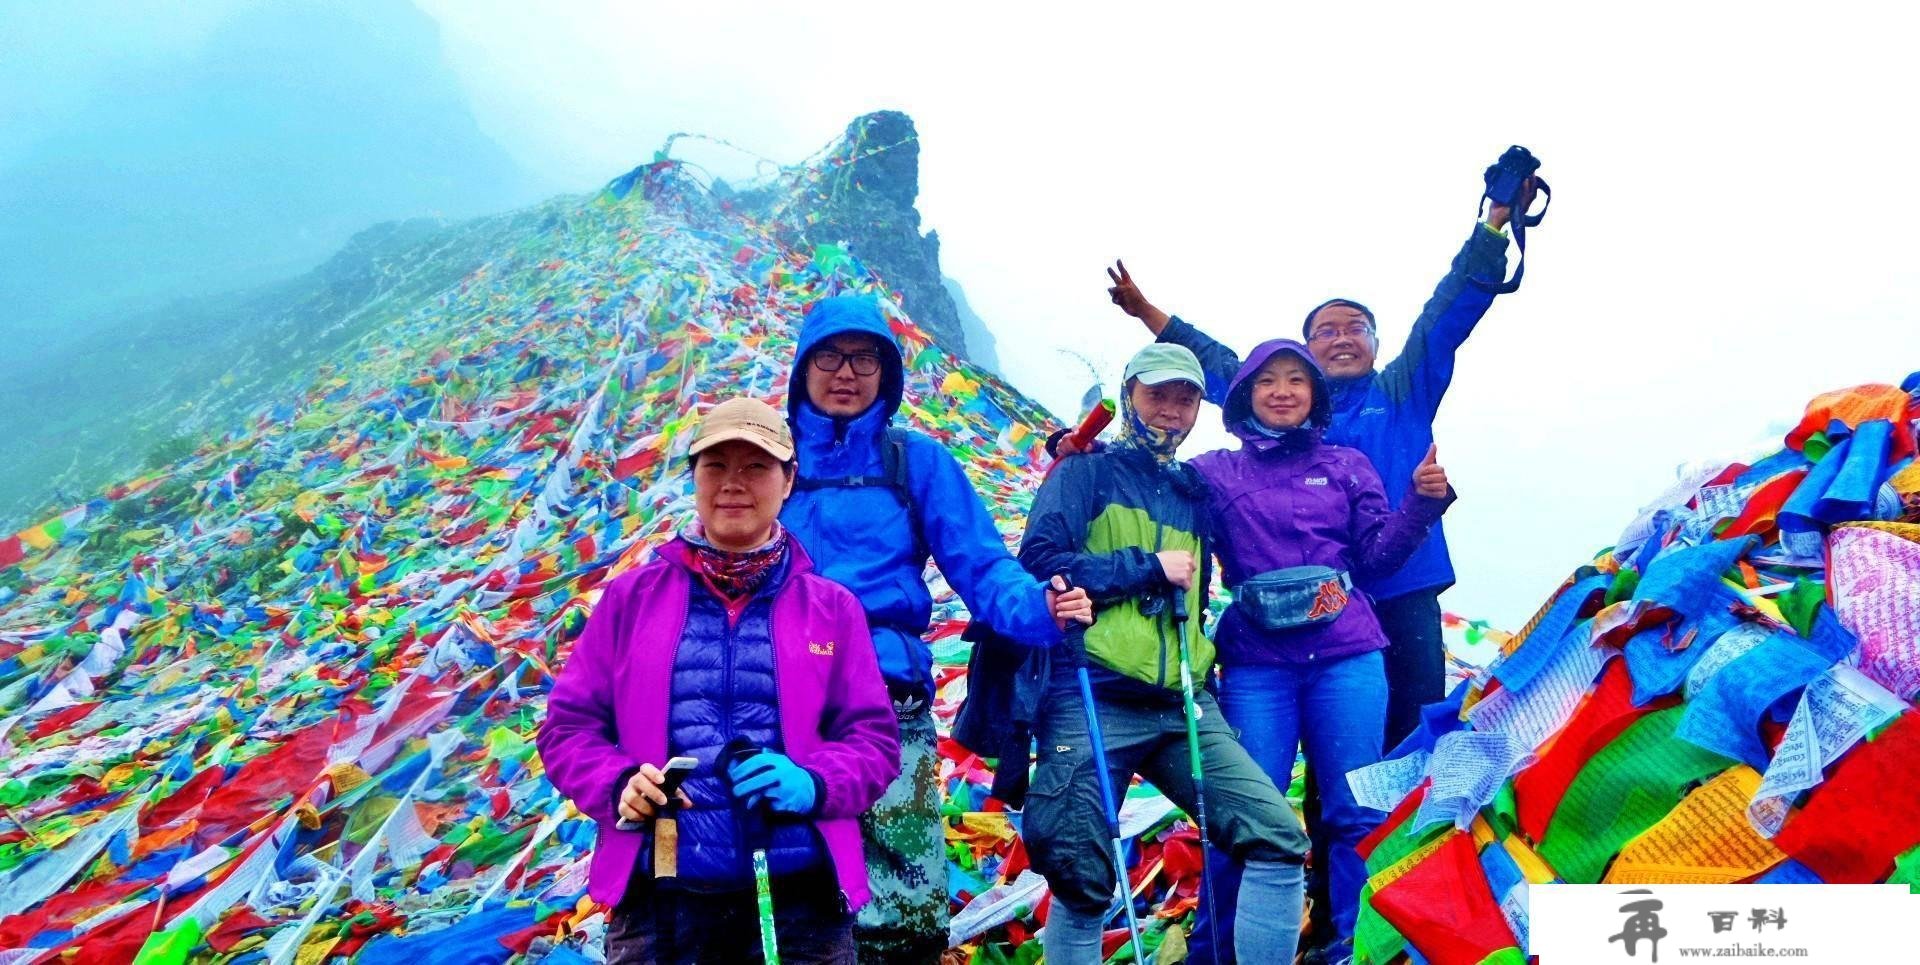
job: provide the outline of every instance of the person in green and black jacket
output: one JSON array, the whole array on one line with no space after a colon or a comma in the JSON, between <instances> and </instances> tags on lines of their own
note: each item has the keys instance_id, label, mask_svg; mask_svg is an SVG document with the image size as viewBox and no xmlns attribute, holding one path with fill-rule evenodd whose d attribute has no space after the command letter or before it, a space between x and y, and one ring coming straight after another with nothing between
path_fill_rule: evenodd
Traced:
<instances>
[{"instance_id":1,"label":"person in green and black jacket","mask_svg":"<svg viewBox=\"0 0 1920 965\"><path fill-rule=\"evenodd\" d=\"M1114 903L1116 883L1093 753L1105 754L1117 801L1138 772L1190 814L1196 811L1179 669L1179 628L1172 618L1171 594L1186 594L1189 614L1204 614L1210 567L1205 483L1174 455L1197 418L1205 376L1190 350L1163 342L1141 350L1126 367L1120 440L1103 451L1070 457L1059 463L1037 494L1018 559L1038 579L1064 573L1094 599L1097 620L1067 645L1083 649L1106 746L1093 748L1072 661L1053 660L1033 716L1038 763L1022 816L1022 833L1034 868L1047 879L1055 900L1042 938L1047 960L1054 963L1099 962L1103 921ZM1303 899L1301 868L1308 841L1287 800L1234 737L1210 693L1195 694L1212 845L1246 863L1240 902L1262 913L1241 918L1234 943L1241 962L1292 961ZM1190 628L1194 673L1203 678L1212 666L1214 648L1197 628Z\"/></svg>"}]
</instances>

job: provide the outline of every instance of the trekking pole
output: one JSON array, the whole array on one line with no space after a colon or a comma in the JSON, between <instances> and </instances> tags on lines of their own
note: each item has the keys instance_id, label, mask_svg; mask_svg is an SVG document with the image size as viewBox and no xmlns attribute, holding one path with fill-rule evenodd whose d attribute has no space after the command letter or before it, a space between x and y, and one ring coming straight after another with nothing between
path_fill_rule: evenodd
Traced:
<instances>
[{"instance_id":1,"label":"trekking pole","mask_svg":"<svg viewBox=\"0 0 1920 965\"><path fill-rule=\"evenodd\" d=\"M1046 475L1050 475L1070 453L1078 453L1090 451L1097 437L1112 421L1116 408L1112 400L1100 399L1089 411L1077 427L1058 435L1049 441L1049 450L1054 453L1054 460L1048 467Z\"/></svg>"},{"instance_id":2,"label":"trekking pole","mask_svg":"<svg viewBox=\"0 0 1920 965\"><path fill-rule=\"evenodd\" d=\"M1086 451L1097 437L1112 421L1116 410L1115 402L1103 398L1091 408L1078 426L1067 437L1077 451Z\"/></svg>"},{"instance_id":3,"label":"trekking pole","mask_svg":"<svg viewBox=\"0 0 1920 965\"><path fill-rule=\"evenodd\" d=\"M1090 744L1095 764L1107 828L1110 836L1117 882L1135 962L1146 963L1141 929L1134 906L1119 823L1117 803L1113 791L1102 731L1083 650L1076 653L1069 642L1067 651L1075 664L1080 692L1090 735ZM1071 578L1061 573L1060 578L1068 592L1074 588Z\"/></svg>"},{"instance_id":4,"label":"trekking pole","mask_svg":"<svg viewBox=\"0 0 1920 965\"><path fill-rule=\"evenodd\" d=\"M765 838L765 825L759 814L752 814L755 833L750 836L752 873L754 877L757 911L763 955L766 965L780 965L770 885L770 875ZM726 770L754 756L760 750L742 738L737 737L728 744L723 753L727 763Z\"/></svg>"},{"instance_id":5,"label":"trekking pole","mask_svg":"<svg viewBox=\"0 0 1920 965\"><path fill-rule=\"evenodd\" d=\"M763 957L767 965L780 965L780 961L770 888L770 878L767 855L765 848L755 848L752 854L753 869L755 880L757 914L759 920Z\"/></svg>"},{"instance_id":6,"label":"trekking pole","mask_svg":"<svg viewBox=\"0 0 1920 965\"><path fill-rule=\"evenodd\" d=\"M1172 615L1177 627L1179 640L1178 650L1191 774L1195 790L1196 818L1200 837L1202 888L1204 894L1211 944L1217 956L1222 952L1219 934L1219 919L1215 903L1215 888L1206 858L1209 841L1203 764L1198 733L1198 709L1195 701L1186 591L1176 586L1172 598Z\"/></svg>"}]
</instances>

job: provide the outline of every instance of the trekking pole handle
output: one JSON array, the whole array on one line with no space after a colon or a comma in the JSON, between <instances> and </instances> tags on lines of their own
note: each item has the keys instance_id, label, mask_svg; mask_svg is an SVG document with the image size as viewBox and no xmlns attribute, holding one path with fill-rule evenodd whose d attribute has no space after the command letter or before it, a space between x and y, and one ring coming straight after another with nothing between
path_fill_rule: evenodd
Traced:
<instances>
[{"instance_id":1,"label":"trekking pole handle","mask_svg":"<svg viewBox=\"0 0 1920 965\"><path fill-rule=\"evenodd\" d=\"M685 756L677 756L670 759L662 769L662 777L657 787L668 797L667 804L662 806L660 814L670 814L678 809L676 797L683 782L697 766L697 759ZM644 822L631 820L616 814L615 830L624 831L642 831L647 826Z\"/></svg>"},{"instance_id":2,"label":"trekking pole handle","mask_svg":"<svg viewBox=\"0 0 1920 965\"><path fill-rule=\"evenodd\" d=\"M1077 451L1085 451L1099 434L1110 424L1117 408L1111 400L1103 399L1090 410L1082 421L1067 438Z\"/></svg>"},{"instance_id":3,"label":"trekking pole handle","mask_svg":"<svg viewBox=\"0 0 1920 965\"><path fill-rule=\"evenodd\" d=\"M1083 636L1089 625L1085 626L1069 621L1060 643L1058 652L1064 656L1067 666L1084 670L1086 663ZM1046 581L1046 589L1058 593L1067 593L1076 589L1076 585L1068 572L1060 571ZM1057 588L1054 583L1056 577L1060 584Z\"/></svg>"},{"instance_id":4,"label":"trekking pole handle","mask_svg":"<svg viewBox=\"0 0 1920 965\"><path fill-rule=\"evenodd\" d=\"M1176 622L1183 623L1189 619L1187 596L1187 591L1176 585L1171 596L1172 612L1173 618Z\"/></svg>"}]
</instances>

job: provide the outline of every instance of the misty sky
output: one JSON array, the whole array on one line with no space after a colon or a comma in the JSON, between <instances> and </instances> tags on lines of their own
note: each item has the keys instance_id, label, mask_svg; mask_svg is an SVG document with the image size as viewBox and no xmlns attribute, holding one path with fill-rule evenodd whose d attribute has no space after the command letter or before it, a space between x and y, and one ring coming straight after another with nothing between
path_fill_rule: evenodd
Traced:
<instances>
[{"instance_id":1,"label":"misty sky","mask_svg":"<svg viewBox=\"0 0 1920 965\"><path fill-rule=\"evenodd\" d=\"M1107 303L1103 265L1124 256L1147 296L1242 350L1263 337L1297 334L1304 309L1335 294L1366 301L1380 316L1385 361L1471 226L1482 168L1511 142L1534 148L1557 191L1551 216L1534 237L1525 289L1500 299L1464 351L1436 435L1461 499L1447 518L1460 584L1442 600L1449 609L1514 627L1689 461L1734 454L1786 429L1813 393L1865 381L1896 381L1920 365L1919 184L1915 180L1913 13L1832 4L1779 16L1748 6L1611 5L1603 12L1555 13L1534 5L1324 5L1302 12L1188 4L1112 5L977 4L909 14L907 5L542 4L423 0L483 129L541 180L585 192L645 158L673 131L705 132L782 162L807 156L865 110L904 109L921 130L921 213L942 238L942 265L996 335L1008 377L1057 412L1068 413L1090 377L1058 347L1090 353L1110 380L1146 332ZM139 59L141 39L76 41L42 22L29 42ZM174 18L154 42L189 47L213 17ZM750 170L745 159L709 150L699 160L727 175ZM1211 406L1189 454L1224 439ZM86 17L73 32L137 28ZM105 76L76 69L76 88Z\"/></svg>"}]
</instances>

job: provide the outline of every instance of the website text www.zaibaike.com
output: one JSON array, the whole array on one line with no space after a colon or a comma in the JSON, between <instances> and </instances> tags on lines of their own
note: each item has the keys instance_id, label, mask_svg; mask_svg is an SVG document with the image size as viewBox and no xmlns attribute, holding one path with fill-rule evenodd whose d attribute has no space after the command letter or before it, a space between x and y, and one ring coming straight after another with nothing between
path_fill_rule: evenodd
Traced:
<instances>
[{"instance_id":1,"label":"website text www.zaibaike.com","mask_svg":"<svg viewBox=\"0 0 1920 965\"><path fill-rule=\"evenodd\" d=\"M1770 945L1759 941L1750 943L1700 947L1681 946L1677 950L1681 958L1805 958L1809 956L1809 950L1803 946L1792 946Z\"/></svg>"}]
</instances>

